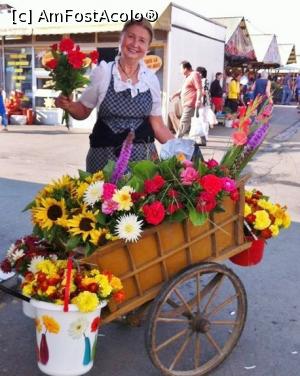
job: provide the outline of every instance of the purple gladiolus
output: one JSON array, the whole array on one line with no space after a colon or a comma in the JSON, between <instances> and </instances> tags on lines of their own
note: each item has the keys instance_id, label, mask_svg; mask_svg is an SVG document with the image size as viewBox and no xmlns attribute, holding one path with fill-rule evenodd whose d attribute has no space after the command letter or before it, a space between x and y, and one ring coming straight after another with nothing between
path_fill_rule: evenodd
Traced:
<instances>
[{"instance_id":1,"label":"purple gladiolus","mask_svg":"<svg viewBox=\"0 0 300 376\"><path fill-rule=\"evenodd\" d=\"M265 123L267 124L264 124L259 128L248 138L247 143L244 148L244 154L246 154L250 153L260 146L260 145L263 141L266 135L270 125L268 124L270 123Z\"/></svg>"},{"instance_id":2,"label":"purple gladiolus","mask_svg":"<svg viewBox=\"0 0 300 376\"><path fill-rule=\"evenodd\" d=\"M133 140L135 136L134 131L130 131L127 136L123 143L119 158L118 159L115 166L114 170L112 174L111 183L115 184L119 181L118 180L122 178L124 174L127 169L129 160L131 155L133 144Z\"/></svg>"}]
</instances>

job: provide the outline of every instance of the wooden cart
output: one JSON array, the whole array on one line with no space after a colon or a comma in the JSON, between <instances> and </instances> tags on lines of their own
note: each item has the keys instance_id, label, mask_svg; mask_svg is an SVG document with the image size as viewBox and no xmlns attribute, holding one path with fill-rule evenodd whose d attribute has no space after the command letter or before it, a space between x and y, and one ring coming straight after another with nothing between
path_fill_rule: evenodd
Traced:
<instances>
[{"instance_id":1,"label":"wooden cart","mask_svg":"<svg viewBox=\"0 0 300 376\"><path fill-rule=\"evenodd\" d=\"M235 273L225 266L218 263L225 260L249 247L249 243L245 243L243 233L244 181L239 182L240 200L235 203L228 198L224 203L225 212L211 215L204 226L195 227L187 220L181 223L166 223L146 230L138 243L127 243L117 241L101 248L84 260L89 263L96 264L102 270L109 270L121 279L126 293L125 301L119 305L110 305L108 314L104 318L105 324L153 300L147 321L146 338L147 351L154 365L165 375L180 376L195 376L204 375L219 365L230 353L237 343L244 326L247 310L247 302L246 293L242 283Z\"/></svg>"}]
</instances>

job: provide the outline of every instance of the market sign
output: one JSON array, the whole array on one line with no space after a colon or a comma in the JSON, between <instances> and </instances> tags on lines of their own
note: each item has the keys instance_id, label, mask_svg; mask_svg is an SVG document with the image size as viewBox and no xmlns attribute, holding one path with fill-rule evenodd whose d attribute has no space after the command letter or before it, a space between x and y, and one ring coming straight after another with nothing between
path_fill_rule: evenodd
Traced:
<instances>
[{"instance_id":1,"label":"market sign","mask_svg":"<svg viewBox=\"0 0 300 376\"><path fill-rule=\"evenodd\" d=\"M162 67L162 60L159 56L155 55L148 55L144 57L144 61L146 65L151 71L155 73L156 72Z\"/></svg>"}]
</instances>

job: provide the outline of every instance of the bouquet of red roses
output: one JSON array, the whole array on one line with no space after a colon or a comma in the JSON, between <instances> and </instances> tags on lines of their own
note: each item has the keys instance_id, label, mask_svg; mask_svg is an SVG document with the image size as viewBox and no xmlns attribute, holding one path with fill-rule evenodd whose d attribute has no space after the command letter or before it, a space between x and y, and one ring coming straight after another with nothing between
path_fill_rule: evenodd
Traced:
<instances>
[{"instance_id":1,"label":"bouquet of red roses","mask_svg":"<svg viewBox=\"0 0 300 376\"><path fill-rule=\"evenodd\" d=\"M69 38L63 38L59 44L53 44L50 51L47 52L42 59L42 63L46 70L50 70L50 76L53 82L51 86L52 89L60 91L65 96L69 97L73 92L75 90L83 87L89 83L89 79L85 75L87 68L93 63L98 63L99 53L95 50L87 54L81 51L79 45L76 46L73 40ZM69 116L67 112L64 112L63 119L66 123L66 125L69 129Z\"/></svg>"}]
</instances>

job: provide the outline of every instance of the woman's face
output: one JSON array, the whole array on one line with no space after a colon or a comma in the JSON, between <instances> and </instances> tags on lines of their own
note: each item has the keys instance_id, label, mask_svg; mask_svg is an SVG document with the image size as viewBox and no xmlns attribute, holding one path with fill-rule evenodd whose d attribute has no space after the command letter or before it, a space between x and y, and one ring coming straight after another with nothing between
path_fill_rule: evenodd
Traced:
<instances>
[{"instance_id":1,"label":"woman's face","mask_svg":"<svg viewBox=\"0 0 300 376\"><path fill-rule=\"evenodd\" d=\"M132 25L122 34L121 39L120 45L122 57L129 59L139 60L143 58L146 54L148 50L150 43L150 36L148 31L144 28L138 25Z\"/></svg>"}]
</instances>

